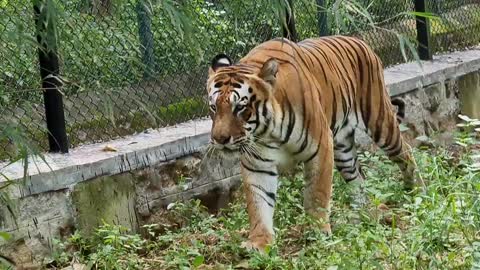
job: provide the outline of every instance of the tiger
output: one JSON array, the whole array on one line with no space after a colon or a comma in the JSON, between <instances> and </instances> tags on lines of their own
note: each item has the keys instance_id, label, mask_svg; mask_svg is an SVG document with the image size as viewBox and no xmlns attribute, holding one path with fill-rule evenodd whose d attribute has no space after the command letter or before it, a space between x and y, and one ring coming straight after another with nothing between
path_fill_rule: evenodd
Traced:
<instances>
[{"instance_id":1,"label":"tiger","mask_svg":"<svg viewBox=\"0 0 480 270\"><path fill-rule=\"evenodd\" d=\"M303 195L303 205L306 213L319 220L322 232L332 234L329 217L334 165L349 185L357 186L359 204L365 203L366 198L363 189L364 177L359 164L355 142L355 130L364 130L372 139L401 169L405 188L411 189L417 185L416 165L411 148L402 136L396 114L385 86L382 61L367 44L359 38L339 35L306 39L297 43L284 38L276 38L257 45L235 64L227 54L220 53L212 59L208 72L207 87L209 108L212 121L210 145L224 154L238 154L250 228L247 241L241 244L246 248L261 251L274 241L273 217L280 174L303 162L305 183ZM396 105L402 105L402 101L396 101Z\"/></svg>"}]
</instances>

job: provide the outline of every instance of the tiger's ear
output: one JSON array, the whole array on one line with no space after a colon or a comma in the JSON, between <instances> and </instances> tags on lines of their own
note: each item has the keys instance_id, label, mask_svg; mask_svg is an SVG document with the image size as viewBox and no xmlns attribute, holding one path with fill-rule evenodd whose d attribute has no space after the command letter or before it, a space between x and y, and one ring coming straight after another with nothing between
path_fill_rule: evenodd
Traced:
<instances>
[{"instance_id":1,"label":"tiger's ear","mask_svg":"<svg viewBox=\"0 0 480 270\"><path fill-rule=\"evenodd\" d=\"M210 75L215 72L216 72L217 69L221 67L228 66L232 65L232 62L230 58L225 54L222 53L217 55L212 59L210 68L209 69L209 75Z\"/></svg>"},{"instance_id":2,"label":"tiger's ear","mask_svg":"<svg viewBox=\"0 0 480 270\"><path fill-rule=\"evenodd\" d=\"M265 62L262 67L258 75L260 78L272 85L274 85L274 84L276 80L276 75L278 71L278 63L276 59L275 58L271 58Z\"/></svg>"}]
</instances>

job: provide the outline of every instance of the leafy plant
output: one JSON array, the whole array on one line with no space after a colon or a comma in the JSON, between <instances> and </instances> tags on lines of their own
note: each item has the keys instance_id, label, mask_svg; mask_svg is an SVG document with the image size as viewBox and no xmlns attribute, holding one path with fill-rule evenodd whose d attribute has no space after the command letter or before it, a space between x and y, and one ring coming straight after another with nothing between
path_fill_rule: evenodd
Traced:
<instances>
[{"instance_id":1,"label":"leafy plant","mask_svg":"<svg viewBox=\"0 0 480 270\"><path fill-rule=\"evenodd\" d=\"M15 210L15 201L10 198L9 189L14 185L24 185L22 179L12 180L6 174L2 173L2 170L15 163L21 163L23 166L23 180L27 179L30 163L35 164L35 159L30 160L34 155L38 159L46 163L45 159L36 145L28 140L28 139L25 135L25 131L20 127L11 123L0 123L0 142L7 141L11 152L9 160L0 164L0 208L1 206L0 213L5 214L9 213L12 217L15 223L17 214ZM0 268L13 269L13 262L8 259L1 256L0 253ZM3 231L0 231L0 241L10 241L11 235Z\"/></svg>"},{"instance_id":2,"label":"leafy plant","mask_svg":"<svg viewBox=\"0 0 480 270\"><path fill-rule=\"evenodd\" d=\"M469 117L465 115L459 115L459 118L463 121L456 126L460 128L460 132L458 132L456 143L464 147L466 147L478 142L478 138L480 133L480 120L476 119L472 119Z\"/></svg>"}]
</instances>

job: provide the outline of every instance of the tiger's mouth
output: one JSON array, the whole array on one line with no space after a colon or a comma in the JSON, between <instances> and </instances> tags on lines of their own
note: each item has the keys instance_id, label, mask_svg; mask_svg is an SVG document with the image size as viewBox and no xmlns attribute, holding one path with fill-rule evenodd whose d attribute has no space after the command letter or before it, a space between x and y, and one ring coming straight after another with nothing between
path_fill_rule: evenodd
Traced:
<instances>
[{"instance_id":1,"label":"tiger's mouth","mask_svg":"<svg viewBox=\"0 0 480 270\"><path fill-rule=\"evenodd\" d=\"M215 153L216 153L221 157L226 159L235 158L239 157L242 153L241 147L240 146L234 147L236 148L231 148L231 146L227 147L224 145L219 145L212 143L211 142L207 151L207 157L209 152L210 154Z\"/></svg>"},{"instance_id":2,"label":"tiger's mouth","mask_svg":"<svg viewBox=\"0 0 480 270\"><path fill-rule=\"evenodd\" d=\"M226 145L213 143L211 142L210 144L217 150L226 153L235 153L240 151L241 147L241 145L237 144L230 144Z\"/></svg>"},{"instance_id":3,"label":"tiger's mouth","mask_svg":"<svg viewBox=\"0 0 480 270\"><path fill-rule=\"evenodd\" d=\"M225 146L222 148L218 150L225 152L226 153L236 153L240 151L240 147L238 146L233 147L229 146Z\"/></svg>"}]
</instances>

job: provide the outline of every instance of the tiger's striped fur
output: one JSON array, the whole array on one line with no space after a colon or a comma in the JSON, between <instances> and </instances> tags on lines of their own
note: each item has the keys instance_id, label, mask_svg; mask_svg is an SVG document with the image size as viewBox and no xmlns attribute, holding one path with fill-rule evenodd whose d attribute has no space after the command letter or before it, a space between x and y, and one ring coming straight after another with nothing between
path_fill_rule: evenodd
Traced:
<instances>
[{"instance_id":1,"label":"tiger's striped fur","mask_svg":"<svg viewBox=\"0 0 480 270\"><path fill-rule=\"evenodd\" d=\"M304 195L304 207L307 212L325 221L324 230L330 232L328 220L329 203L332 192L332 176L334 164L346 181L361 183L363 179L358 162L354 141L356 127L365 130L372 138L403 171L405 184L411 186L414 182L415 163L409 145L402 139L390 99L384 84L383 69L380 59L363 41L352 37L336 36L305 40L297 43L284 39L271 40L257 46L236 64L223 54L217 56L212 62L207 83L212 119L212 145L226 153L240 152L242 174L246 195L250 226L248 247L262 249L273 240L273 212L278 184L278 175L281 170L288 169L300 162L304 163L306 184Z\"/></svg>"}]
</instances>

